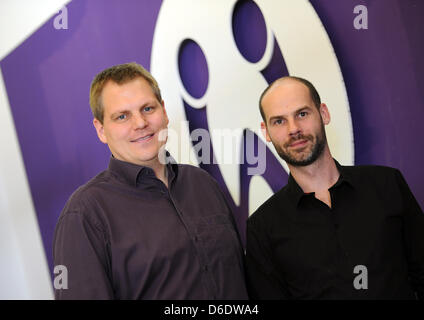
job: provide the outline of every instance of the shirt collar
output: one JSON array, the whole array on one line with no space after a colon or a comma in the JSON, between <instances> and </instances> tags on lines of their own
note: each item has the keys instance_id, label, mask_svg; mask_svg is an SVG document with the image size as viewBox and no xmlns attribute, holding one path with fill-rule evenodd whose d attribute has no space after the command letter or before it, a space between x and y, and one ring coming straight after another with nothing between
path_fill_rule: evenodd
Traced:
<instances>
[{"instance_id":1,"label":"shirt collar","mask_svg":"<svg viewBox=\"0 0 424 320\"><path fill-rule=\"evenodd\" d=\"M340 174L338 181L330 188L335 188L339 186L343 183L345 182L350 186L353 188L354 188L354 178L349 170L348 171L346 166L344 166L340 165L338 161L335 159L334 159L336 166Z\"/></svg>"},{"instance_id":2,"label":"shirt collar","mask_svg":"<svg viewBox=\"0 0 424 320\"><path fill-rule=\"evenodd\" d=\"M144 177L151 176L155 176L154 170L149 167L139 165L123 161L116 159L112 154L109 163L108 170L114 173L124 180L128 184L132 186L136 187L138 182ZM174 158L166 151L166 167L168 171L168 181L172 182L172 180L176 177L178 170L178 166Z\"/></svg>"},{"instance_id":3,"label":"shirt collar","mask_svg":"<svg viewBox=\"0 0 424 320\"><path fill-rule=\"evenodd\" d=\"M287 187L288 192L290 197L295 204L299 205L300 200L305 196L313 194L314 193L304 193L302 189L298 184L290 173L288 180ZM338 181L329 189L333 189L338 187L344 183L354 188L353 178L350 172L346 168L345 166L341 166L335 158L334 160L337 168L340 174Z\"/></svg>"},{"instance_id":4,"label":"shirt collar","mask_svg":"<svg viewBox=\"0 0 424 320\"><path fill-rule=\"evenodd\" d=\"M299 204L301 198L306 195L301 188L297 183L291 174L290 172L287 185L287 189L289 194L289 198L294 202L296 206Z\"/></svg>"}]
</instances>

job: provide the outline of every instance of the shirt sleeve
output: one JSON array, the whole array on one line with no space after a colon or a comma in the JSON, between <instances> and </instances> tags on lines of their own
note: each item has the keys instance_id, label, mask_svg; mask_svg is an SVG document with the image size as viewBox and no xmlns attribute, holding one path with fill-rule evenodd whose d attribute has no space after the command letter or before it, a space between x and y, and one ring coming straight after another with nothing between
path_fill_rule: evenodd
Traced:
<instances>
[{"instance_id":1,"label":"shirt sleeve","mask_svg":"<svg viewBox=\"0 0 424 320\"><path fill-rule=\"evenodd\" d=\"M404 233L403 233L407 256L409 276L413 287L416 292L417 296L420 300L424 300L424 235L423 237L424 229L424 214L411 191L400 171L397 170L397 179L400 187L404 209Z\"/></svg>"},{"instance_id":2,"label":"shirt sleeve","mask_svg":"<svg viewBox=\"0 0 424 320\"><path fill-rule=\"evenodd\" d=\"M67 212L60 217L56 227L53 246L54 263L55 267L60 266L59 270L66 269L66 274L61 274L67 279L61 279L60 283L54 279L55 299L76 299L80 300L91 299L114 299L113 291L108 270L108 265L107 243L105 235L94 223L90 221L80 212ZM59 273L55 277L59 277Z\"/></svg>"},{"instance_id":3,"label":"shirt sleeve","mask_svg":"<svg viewBox=\"0 0 424 320\"><path fill-rule=\"evenodd\" d=\"M245 259L246 279L247 286L250 299L259 300L269 300L288 299L289 295L280 276L276 271L273 263L271 257L270 249L267 243L264 230L259 230L249 219L247 223L246 240L246 255Z\"/></svg>"}]
</instances>

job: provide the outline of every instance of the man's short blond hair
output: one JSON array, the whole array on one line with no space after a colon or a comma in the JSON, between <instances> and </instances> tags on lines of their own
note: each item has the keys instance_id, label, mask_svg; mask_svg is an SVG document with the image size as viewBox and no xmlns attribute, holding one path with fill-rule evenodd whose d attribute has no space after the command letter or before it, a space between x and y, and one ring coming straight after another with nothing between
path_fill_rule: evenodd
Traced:
<instances>
[{"instance_id":1,"label":"man's short blond hair","mask_svg":"<svg viewBox=\"0 0 424 320\"><path fill-rule=\"evenodd\" d=\"M104 114L104 109L102 103L101 95L104 87L108 81L112 81L119 85L124 84L139 77L145 79L149 84L159 102L162 103L161 93L157 82L151 74L143 67L135 62L112 66L102 71L96 75L91 84L90 91L90 107L94 117L103 124Z\"/></svg>"}]
</instances>

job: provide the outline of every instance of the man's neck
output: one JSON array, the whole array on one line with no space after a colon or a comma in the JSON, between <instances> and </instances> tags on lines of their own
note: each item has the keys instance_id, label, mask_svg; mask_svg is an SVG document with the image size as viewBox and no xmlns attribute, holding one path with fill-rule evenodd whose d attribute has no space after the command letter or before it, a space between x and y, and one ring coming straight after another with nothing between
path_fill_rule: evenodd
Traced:
<instances>
[{"instance_id":1,"label":"man's neck","mask_svg":"<svg viewBox=\"0 0 424 320\"><path fill-rule=\"evenodd\" d=\"M313 163L307 166L300 167L289 165L290 171L293 177L305 193L315 192L316 193L327 191L330 187L336 183L340 175L334 160L331 155L331 154L327 145L324 150L322 155Z\"/></svg>"}]
</instances>

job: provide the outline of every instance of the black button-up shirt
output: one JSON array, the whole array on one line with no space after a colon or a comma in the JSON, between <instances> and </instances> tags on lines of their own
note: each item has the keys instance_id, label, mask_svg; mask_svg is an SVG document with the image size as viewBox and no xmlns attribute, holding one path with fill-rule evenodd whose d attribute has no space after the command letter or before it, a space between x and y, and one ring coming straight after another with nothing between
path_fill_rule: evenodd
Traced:
<instances>
[{"instance_id":1,"label":"black button-up shirt","mask_svg":"<svg viewBox=\"0 0 424 320\"><path fill-rule=\"evenodd\" d=\"M257 299L414 299L416 295L424 300L424 215L399 170L378 166L341 166L336 162L340 175L338 180L330 189L332 208L314 197L314 193L305 194L291 175L287 185L269 199L248 219L247 228L246 270L250 297Z\"/></svg>"},{"instance_id":2,"label":"black button-up shirt","mask_svg":"<svg viewBox=\"0 0 424 320\"><path fill-rule=\"evenodd\" d=\"M109 167L75 192L68 201L60 216L56 227L54 241L54 264L66 266L68 289L55 289L56 299L247 299L247 294L244 281L243 260L243 251L231 212L216 182L204 170L192 166L172 164L167 164L169 189L156 177L152 169L128 163L111 158Z\"/></svg>"}]
</instances>

